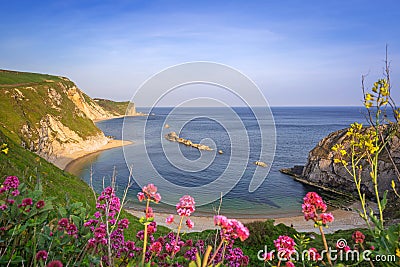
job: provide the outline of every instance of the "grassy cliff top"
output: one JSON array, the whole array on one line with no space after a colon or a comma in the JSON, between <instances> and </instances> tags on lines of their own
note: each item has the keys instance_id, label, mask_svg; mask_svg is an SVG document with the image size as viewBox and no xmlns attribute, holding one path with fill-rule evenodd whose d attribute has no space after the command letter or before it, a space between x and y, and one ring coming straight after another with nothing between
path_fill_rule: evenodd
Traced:
<instances>
[{"instance_id":1,"label":"grassy cliff top","mask_svg":"<svg viewBox=\"0 0 400 267\"><path fill-rule=\"evenodd\" d=\"M0 86L4 87L9 86L15 86L31 84L35 83L50 82L58 82L63 80L65 81L69 80L67 78L56 76L45 74L34 73L5 70L0 69Z\"/></svg>"}]
</instances>

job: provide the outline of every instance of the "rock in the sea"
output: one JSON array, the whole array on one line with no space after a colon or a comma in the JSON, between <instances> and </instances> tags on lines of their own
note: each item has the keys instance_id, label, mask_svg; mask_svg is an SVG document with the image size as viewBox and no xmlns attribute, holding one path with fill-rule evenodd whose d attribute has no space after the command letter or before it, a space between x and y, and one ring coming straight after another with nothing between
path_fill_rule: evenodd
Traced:
<instances>
[{"instance_id":1,"label":"rock in the sea","mask_svg":"<svg viewBox=\"0 0 400 267\"><path fill-rule=\"evenodd\" d=\"M205 150L210 151L213 149L209 147L209 146L201 144L198 144L194 143L190 140L179 137L176 133L177 132L171 132L167 134L166 133L165 138L168 140L172 142L176 142L184 144L184 145L196 148L200 150Z\"/></svg>"},{"instance_id":2,"label":"rock in the sea","mask_svg":"<svg viewBox=\"0 0 400 267\"><path fill-rule=\"evenodd\" d=\"M223 154L223 151L222 150L218 150L219 155L220 154Z\"/></svg>"},{"instance_id":3,"label":"rock in the sea","mask_svg":"<svg viewBox=\"0 0 400 267\"><path fill-rule=\"evenodd\" d=\"M258 166L265 167L267 167L267 164L265 162L259 161L255 161L254 164Z\"/></svg>"},{"instance_id":4,"label":"rock in the sea","mask_svg":"<svg viewBox=\"0 0 400 267\"><path fill-rule=\"evenodd\" d=\"M165 124L164 127L165 128L167 129L171 127L167 124Z\"/></svg>"}]
</instances>

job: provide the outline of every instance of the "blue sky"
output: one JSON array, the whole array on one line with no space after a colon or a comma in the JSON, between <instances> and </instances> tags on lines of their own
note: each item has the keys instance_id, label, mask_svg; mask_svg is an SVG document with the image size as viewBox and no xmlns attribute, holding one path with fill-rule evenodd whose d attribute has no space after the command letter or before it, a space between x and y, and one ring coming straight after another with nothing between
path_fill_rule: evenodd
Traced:
<instances>
[{"instance_id":1,"label":"blue sky","mask_svg":"<svg viewBox=\"0 0 400 267\"><path fill-rule=\"evenodd\" d=\"M190 61L213 61L231 66L239 70L256 82L271 105L361 105L360 76L368 73L367 84L371 84L382 74L385 45L388 44L392 70L392 82L395 89L400 88L400 22L398 1L195 1L28 1L17 1L2 1L0 8L0 68L63 75L69 77L84 91L91 96L119 100L129 100L135 91L147 78L169 66ZM400 93L394 91L395 98L400 99Z\"/></svg>"}]
</instances>

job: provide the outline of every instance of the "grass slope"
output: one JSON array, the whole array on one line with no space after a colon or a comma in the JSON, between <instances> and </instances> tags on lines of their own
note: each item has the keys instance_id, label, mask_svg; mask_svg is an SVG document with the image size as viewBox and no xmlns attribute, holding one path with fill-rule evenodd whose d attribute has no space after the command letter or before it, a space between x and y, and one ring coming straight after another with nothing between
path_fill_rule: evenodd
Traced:
<instances>
[{"instance_id":1,"label":"grass slope","mask_svg":"<svg viewBox=\"0 0 400 267\"><path fill-rule=\"evenodd\" d=\"M117 102L109 100L95 98L94 101L104 109L116 115L124 115L129 104L129 101Z\"/></svg>"}]
</instances>

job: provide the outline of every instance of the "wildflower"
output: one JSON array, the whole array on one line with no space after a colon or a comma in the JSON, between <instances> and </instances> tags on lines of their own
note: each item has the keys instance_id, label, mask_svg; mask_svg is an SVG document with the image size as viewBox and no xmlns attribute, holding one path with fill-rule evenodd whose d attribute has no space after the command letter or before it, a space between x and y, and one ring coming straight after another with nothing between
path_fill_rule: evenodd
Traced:
<instances>
[{"instance_id":1,"label":"wildflower","mask_svg":"<svg viewBox=\"0 0 400 267\"><path fill-rule=\"evenodd\" d=\"M186 196L181 197L179 201L176 206L177 212L180 216L190 216L195 210L195 203L194 198L188 195L184 195Z\"/></svg>"},{"instance_id":2,"label":"wildflower","mask_svg":"<svg viewBox=\"0 0 400 267\"><path fill-rule=\"evenodd\" d=\"M157 225L155 221L152 222L148 225L147 230L148 234L151 235L157 231Z\"/></svg>"},{"instance_id":3,"label":"wildflower","mask_svg":"<svg viewBox=\"0 0 400 267\"><path fill-rule=\"evenodd\" d=\"M361 232L359 231L355 231L352 236L352 240L353 239L355 243L359 243L361 244L363 243L365 239L365 235Z\"/></svg>"},{"instance_id":4,"label":"wildflower","mask_svg":"<svg viewBox=\"0 0 400 267\"><path fill-rule=\"evenodd\" d=\"M346 253L347 252L351 250L351 248L350 247L346 245L343 249Z\"/></svg>"},{"instance_id":5,"label":"wildflower","mask_svg":"<svg viewBox=\"0 0 400 267\"><path fill-rule=\"evenodd\" d=\"M233 219L228 219L224 216L218 215L214 217L214 224L221 227L221 234L224 239L229 240L233 239L240 238L241 242L247 239L249 235L249 231L240 221Z\"/></svg>"},{"instance_id":6,"label":"wildflower","mask_svg":"<svg viewBox=\"0 0 400 267\"><path fill-rule=\"evenodd\" d=\"M48 255L47 251L43 250L41 250L37 252L36 256L36 260L46 260L48 256Z\"/></svg>"},{"instance_id":7,"label":"wildflower","mask_svg":"<svg viewBox=\"0 0 400 267\"><path fill-rule=\"evenodd\" d=\"M5 190L13 189L17 189L19 185L19 181L18 177L14 176L8 176L3 183L3 186L7 189Z\"/></svg>"},{"instance_id":8,"label":"wildflower","mask_svg":"<svg viewBox=\"0 0 400 267\"><path fill-rule=\"evenodd\" d=\"M289 259L292 254L295 253L295 246L296 244L292 238L288 236L279 236L277 240L274 240L274 244L277 250L279 259L280 258L284 258Z\"/></svg>"},{"instance_id":9,"label":"wildflower","mask_svg":"<svg viewBox=\"0 0 400 267\"><path fill-rule=\"evenodd\" d=\"M169 215L166 219L166 223L169 224L173 223L174 219L174 216L173 215Z\"/></svg>"},{"instance_id":10,"label":"wildflower","mask_svg":"<svg viewBox=\"0 0 400 267\"><path fill-rule=\"evenodd\" d=\"M7 202L11 205L15 203L15 200L13 199L7 199L6 202Z\"/></svg>"},{"instance_id":11,"label":"wildflower","mask_svg":"<svg viewBox=\"0 0 400 267\"><path fill-rule=\"evenodd\" d=\"M97 211L94 213L94 217L98 219L99 218L101 217L101 213L98 211Z\"/></svg>"},{"instance_id":12,"label":"wildflower","mask_svg":"<svg viewBox=\"0 0 400 267\"><path fill-rule=\"evenodd\" d=\"M151 251L157 255L161 252L162 248L162 244L159 242L157 241L153 243L150 246L150 251Z\"/></svg>"},{"instance_id":13,"label":"wildflower","mask_svg":"<svg viewBox=\"0 0 400 267\"><path fill-rule=\"evenodd\" d=\"M287 262L286 262L285 266L288 267L295 267L294 263L290 261L289 261Z\"/></svg>"},{"instance_id":14,"label":"wildflower","mask_svg":"<svg viewBox=\"0 0 400 267\"><path fill-rule=\"evenodd\" d=\"M0 206L0 210L3 210L7 209L7 205L3 204L1 205Z\"/></svg>"},{"instance_id":15,"label":"wildflower","mask_svg":"<svg viewBox=\"0 0 400 267\"><path fill-rule=\"evenodd\" d=\"M76 225L72 223L70 224L69 224L66 230L67 230L67 234L71 236L77 237L78 230L77 229Z\"/></svg>"},{"instance_id":16,"label":"wildflower","mask_svg":"<svg viewBox=\"0 0 400 267\"><path fill-rule=\"evenodd\" d=\"M20 193L18 189L15 190L11 192L13 193L10 193L14 196L16 196L20 195Z\"/></svg>"},{"instance_id":17,"label":"wildflower","mask_svg":"<svg viewBox=\"0 0 400 267\"><path fill-rule=\"evenodd\" d=\"M63 265L61 261L56 260L54 261L53 261L46 265L46 267L63 267Z\"/></svg>"},{"instance_id":18,"label":"wildflower","mask_svg":"<svg viewBox=\"0 0 400 267\"><path fill-rule=\"evenodd\" d=\"M129 220L125 218L123 219L118 222L118 226L123 229L127 229L129 225Z\"/></svg>"},{"instance_id":19,"label":"wildflower","mask_svg":"<svg viewBox=\"0 0 400 267\"><path fill-rule=\"evenodd\" d=\"M196 259L196 253L198 253L198 251L195 247L191 247L190 249L185 252L184 257L189 260L191 261L195 261Z\"/></svg>"},{"instance_id":20,"label":"wildflower","mask_svg":"<svg viewBox=\"0 0 400 267\"><path fill-rule=\"evenodd\" d=\"M151 207L147 207L147 211L145 210L144 212L146 213L146 217L147 219L151 218L155 218L154 217L153 209Z\"/></svg>"},{"instance_id":21,"label":"wildflower","mask_svg":"<svg viewBox=\"0 0 400 267\"><path fill-rule=\"evenodd\" d=\"M39 200L36 204L36 208L39 209L43 208L45 206L45 202L43 200Z\"/></svg>"},{"instance_id":22,"label":"wildflower","mask_svg":"<svg viewBox=\"0 0 400 267\"><path fill-rule=\"evenodd\" d=\"M147 197L148 199L157 203L161 200L161 197L159 193L157 193L157 187L153 184L148 184L148 185L143 187L142 190L144 196L142 194L138 194L138 198L140 202L141 201L145 199L142 197Z\"/></svg>"},{"instance_id":23,"label":"wildflower","mask_svg":"<svg viewBox=\"0 0 400 267\"><path fill-rule=\"evenodd\" d=\"M27 206L31 206L33 203L32 198L26 198L22 200L22 205L23 207Z\"/></svg>"},{"instance_id":24,"label":"wildflower","mask_svg":"<svg viewBox=\"0 0 400 267\"><path fill-rule=\"evenodd\" d=\"M68 219L67 218L63 218L58 221L58 226L59 224L60 228L67 228L69 223Z\"/></svg>"},{"instance_id":25,"label":"wildflower","mask_svg":"<svg viewBox=\"0 0 400 267\"><path fill-rule=\"evenodd\" d=\"M139 192L137 195L138 200L141 202L145 199L145 196L143 192Z\"/></svg>"},{"instance_id":26,"label":"wildflower","mask_svg":"<svg viewBox=\"0 0 400 267\"><path fill-rule=\"evenodd\" d=\"M310 260L315 261L317 261L321 259L321 255L318 252L316 248L310 248L308 251L308 255Z\"/></svg>"},{"instance_id":27,"label":"wildflower","mask_svg":"<svg viewBox=\"0 0 400 267\"><path fill-rule=\"evenodd\" d=\"M334 220L334 218L332 214L330 213L323 213L320 215L321 221L322 219L322 224L325 225L329 222L333 222Z\"/></svg>"},{"instance_id":28,"label":"wildflower","mask_svg":"<svg viewBox=\"0 0 400 267\"><path fill-rule=\"evenodd\" d=\"M192 229L194 227L194 223L189 219L187 219L186 222L187 227L190 229Z\"/></svg>"}]
</instances>

